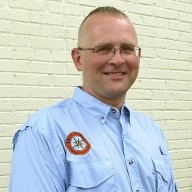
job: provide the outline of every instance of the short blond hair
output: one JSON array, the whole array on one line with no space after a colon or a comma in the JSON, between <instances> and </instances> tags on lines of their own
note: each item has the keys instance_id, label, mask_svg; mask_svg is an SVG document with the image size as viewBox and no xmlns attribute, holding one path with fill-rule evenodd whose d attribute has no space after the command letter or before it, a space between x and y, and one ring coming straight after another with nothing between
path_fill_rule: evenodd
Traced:
<instances>
[{"instance_id":1,"label":"short blond hair","mask_svg":"<svg viewBox=\"0 0 192 192\"><path fill-rule=\"evenodd\" d=\"M85 18L82 22L81 25L91 16L95 14L97 14L101 13L111 15L123 17L128 19L128 16L124 13L118 9L114 8L115 7L106 6L104 7L99 7L90 12Z\"/></svg>"},{"instance_id":2,"label":"short blond hair","mask_svg":"<svg viewBox=\"0 0 192 192\"><path fill-rule=\"evenodd\" d=\"M80 36L83 26L83 25L90 16L98 14L104 14L114 16L121 17L126 19L129 20L128 16L124 13L118 9L117 9L113 7L107 6L103 6L105 7L99 7L91 11L84 19L81 24L79 28L78 35L78 43L79 45Z\"/></svg>"}]
</instances>

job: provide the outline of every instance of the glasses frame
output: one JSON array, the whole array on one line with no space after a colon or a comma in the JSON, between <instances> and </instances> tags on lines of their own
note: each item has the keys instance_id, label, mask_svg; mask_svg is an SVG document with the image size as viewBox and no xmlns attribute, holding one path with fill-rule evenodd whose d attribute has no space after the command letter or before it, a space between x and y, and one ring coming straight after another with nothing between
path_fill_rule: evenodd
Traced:
<instances>
[{"instance_id":1,"label":"glasses frame","mask_svg":"<svg viewBox=\"0 0 192 192\"><path fill-rule=\"evenodd\" d=\"M101 46L97 46L92 48L87 48L77 47L78 50L83 51L88 51L86 50L93 51L95 53L97 53L96 49L100 47L103 47ZM118 53L123 54L123 48L115 47L113 47L109 53L111 53L115 54L118 49L119 51L120 52ZM138 54L134 55L136 56L140 55L141 48L137 46L134 46L130 45L130 47L134 47L134 49L138 51ZM103 54L105 54L104 52Z\"/></svg>"}]
</instances>

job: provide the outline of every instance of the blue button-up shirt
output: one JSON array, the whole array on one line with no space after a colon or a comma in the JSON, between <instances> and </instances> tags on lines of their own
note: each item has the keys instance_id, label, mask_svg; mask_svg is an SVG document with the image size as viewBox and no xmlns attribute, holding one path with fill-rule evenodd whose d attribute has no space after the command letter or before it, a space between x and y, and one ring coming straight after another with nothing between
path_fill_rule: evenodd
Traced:
<instances>
[{"instance_id":1,"label":"blue button-up shirt","mask_svg":"<svg viewBox=\"0 0 192 192\"><path fill-rule=\"evenodd\" d=\"M124 105L120 111L113 107L106 105L77 87L72 98L37 112L26 122L16 134L13 141L14 145L14 150L10 183L10 192L111 192L176 192L171 165L166 142L161 130L151 119L140 113L131 110L128 106Z\"/></svg>"}]
</instances>

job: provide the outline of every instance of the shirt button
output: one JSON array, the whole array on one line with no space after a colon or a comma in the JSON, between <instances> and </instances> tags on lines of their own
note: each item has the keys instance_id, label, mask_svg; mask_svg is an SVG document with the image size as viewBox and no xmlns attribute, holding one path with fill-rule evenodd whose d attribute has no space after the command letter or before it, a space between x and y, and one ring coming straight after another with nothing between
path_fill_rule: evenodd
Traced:
<instances>
[{"instance_id":1,"label":"shirt button","mask_svg":"<svg viewBox=\"0 0 192 192\"><path fill-rule=\"evenodd\" d=\"M100 119L103 120L104 118L104 116L101 116Z\"/></svg>"},{"instance_id":2,"label":"shirt button","mask_svg":"<svg viewBox=\"0 0 192 192\"><path fill-rule=\"evenodd\" d=\"M140 192L140 190L136 190L136 192Z\"/></svg>"},{"instance_id":3,"label":"shirt button","mask_svg":"<svg viewBox=\"0 0 192 192\"><path fill-rule=\"evenodd\" d=\"M116 113L116 109L112 108L111 110L113 114Z\"/></svg>"},{"instance_id":4,"label":"shirt button","mask_svg":"<svg viewBox=\"0 0 192 192\"><path fill-rule=\"evenodd\" d=\"M132 165L133 163L133 161L131 159L129 162L129 165ZM139 192L139 191L138 190L138 192Z\"/></svg>"}]
</instances>

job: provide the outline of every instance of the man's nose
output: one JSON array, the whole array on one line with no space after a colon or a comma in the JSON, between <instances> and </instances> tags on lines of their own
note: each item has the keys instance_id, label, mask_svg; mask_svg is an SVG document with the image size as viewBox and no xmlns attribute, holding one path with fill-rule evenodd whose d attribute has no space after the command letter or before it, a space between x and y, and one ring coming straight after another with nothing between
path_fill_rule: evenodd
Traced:
<instances>
[{"instance_id":1,"label":"man's nose","mask_svg":"<svg viewBox=\"0 0 192 192\"><path fill-rule=\"evenodd\" d=\"M113 53L110 63L111 61L111 63L116 65L125 63L125 59L123 57L122 50L119 48L114 48L112 52L112 55Z\"/></svg>"}]
</instances>

